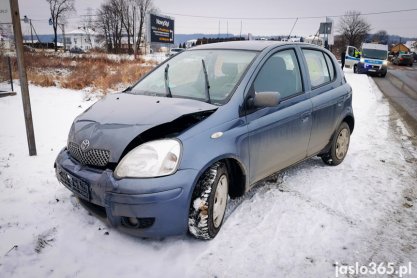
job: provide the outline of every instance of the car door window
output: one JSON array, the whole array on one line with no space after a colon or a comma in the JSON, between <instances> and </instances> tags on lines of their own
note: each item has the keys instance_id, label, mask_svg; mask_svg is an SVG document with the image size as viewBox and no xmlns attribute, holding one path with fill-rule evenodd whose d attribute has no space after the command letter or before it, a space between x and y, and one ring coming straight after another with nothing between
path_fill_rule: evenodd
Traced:
<instances>
[{"instance_id":1,"label":"car door window","mask_svg":"<svg viewBox=\"0 0 417 278\"><path fill-rule=\"evenodd\" d=\"M332 81L333 81L335 77L335 71L334 62L333 64L332 59L328 56L330 55L328 55L324 53L324 54L326 61L329 72L331 82Z\"/></svg>"},{"instance_id":2,"label":"car door window","mask_svg":"<svg viewBox=\"0 0 417 278\"><path fill-rule=\"evenodd\" d=\"M329 72L325 58L323 52L318 50L303 49L303 52L306 59L309 74L312 87L315 88L330 82L331 78L331 74Z\"/></svg>"},{"instance_id":3,"label":"car door window","mask_svg":"<svg viewBox=\"0 0 417 278\"><path fill-rule=\"evenodd\" d=\"M353 47L348 47L348 56L352 56L353 57L355 53L355 48Z\"/></svg>"},{"instance_id":4,"label":"car door window","mask_svg":"<svg viewBox=\"0 0 417 278\"><path fill-rule=\"evenodd\" d=\"M262 67L257 76L254 82L254 88L256 92L279 92L282 99L285 99L298 94L302 92L302 85L300 71L298 61L294 50L290 49L291 50L286 50L276 53L269 58Z\"/></svg>"}]
</instances>

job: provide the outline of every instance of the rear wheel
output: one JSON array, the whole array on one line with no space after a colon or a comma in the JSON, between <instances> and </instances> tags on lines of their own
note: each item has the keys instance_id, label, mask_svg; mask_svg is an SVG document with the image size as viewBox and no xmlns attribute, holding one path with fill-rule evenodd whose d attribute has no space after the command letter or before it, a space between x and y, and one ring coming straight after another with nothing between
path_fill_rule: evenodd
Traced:
<instances>
[{"instance_id":1,"label":"rear wheel","mask_svg":"<svg viewBox=\"0 0 417 278\"><path fill-rule=\"evenodd\" d=\"M189 231L194 237L207 240L215 237L219 231L223 223L228 198L229 178L226 165L220 162L217 162L210 167L200 178L193 193L189 216Z\"/></svg>"},{"instance_id":2,"label":"rear wheel","mask_svg":"<svg viewBox=\"0 0 417 278\"><path fill-rule=\"evenodd\" d=\"M351 135L350 129L346 122L343 122L336 131L335 135L332 140L331 145L329 152L325 154L321 157L324 163L328 165L334 166L338 165L343 161L346 156L349 147L350 139L350 133Z\"/></svg>"}]
</instances>

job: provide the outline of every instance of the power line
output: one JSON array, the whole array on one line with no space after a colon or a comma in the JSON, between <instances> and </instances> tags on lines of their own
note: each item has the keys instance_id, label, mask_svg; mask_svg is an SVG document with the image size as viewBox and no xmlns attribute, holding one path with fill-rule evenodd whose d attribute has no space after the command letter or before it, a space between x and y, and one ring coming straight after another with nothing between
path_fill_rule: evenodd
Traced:
<instances>
[{"instance_id":1,"label":"power line","mask_svg":"<svg viewBox=\"0 0 417 278\"><path fill-rule=\"evenodd\" d=\"M345 14L341 15L328 15L316 16L294 17L228 17L210 16L198 15L182 14L176 13L164 12L164 14L187 17L202 18L214 19L235 20L294 20L298 18L299 19L316 19L326 17L332 17L336 18L339 17L348 16L350 16ZM408 9L396 10L376 12L361 13L360 15L366 16L373 15L385 14L398 13L406 12L417 11L417 8L411 8L413 9Z\"/></svg>"},{"instance_id":2,"label":"power line","mask_svg":"<svg viewBox=\"0 0 417 278\"><path fill-rule=\"evenodd\" d=\"M230 20L285 20L308 19L318 19L326 17L331 17L336 18L346 16L350 16L345 14L333 15L310 16L298 17L225 17L213 16L195 15L185 14L166 12L161 12L164 14L178 16L197 18L217 19ZM387 14L396 13L410 12L417 11L417 8L407 9L395 10L375 12L361 13L360 15L364 16L375 15ZM87 14L83 14L75 16L64 18L67 20L78 19L86 17L96 17L100 15L94 14L89 15ZM45 19L32 19L32 21L42 21L49 20L49 18ZM97 21L96 19L92 21Z\"/></svg>"}]
</instances>

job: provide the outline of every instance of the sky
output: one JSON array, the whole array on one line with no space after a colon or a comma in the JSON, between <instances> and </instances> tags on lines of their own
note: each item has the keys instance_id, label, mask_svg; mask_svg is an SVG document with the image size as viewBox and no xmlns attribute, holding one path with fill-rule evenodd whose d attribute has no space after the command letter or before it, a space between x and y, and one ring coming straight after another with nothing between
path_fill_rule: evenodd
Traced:
<instances>
[{"instance_id":1,"label":"sky","mask_svg":"<svg viewBox=\"0 0 417 278\"><path fill-rule=\"evenodd\" d=\"M236 35L252 33L254 35L288 35L298 17L292 35L305 36L314 35L318 30L320 22L325 22L325 16L337 16L342 15L349 10L356 10L364 14L378 12L405 10L407 12L388 13L376 15L363 15L372 28L371 34L381 30L386 30L389 34L407 37L417 37L417 0L390 1L384 0L351 0L347 1L309 0L290 1L286 0L259 0L253 1L231 0L213 0L209 1L183 0L153 0L154 6L158 8L161 14L165 14L175 18L175 33L180 34L205 33L210 34L224 33L228 32ZM38 34L47 34L52 33L52 28L48 25L49 11L48 3L44 0L19 0L20 12L22 17L26 15L33 20L33 24ZM69 16L65 31L71 31L81 25L82 15L86 15L89 8L94 12L106 0L75 0L76 12ZM22 26L24 34L30 33L29 24ZM333 17L336 27L339 20L339 17ZM302 17L320 17L313 19L307 19ZM205 17L191 17L186 15L201 16ZM277 18L290 18L288 19L275 19Z\"/></svg>"}]
</instances>

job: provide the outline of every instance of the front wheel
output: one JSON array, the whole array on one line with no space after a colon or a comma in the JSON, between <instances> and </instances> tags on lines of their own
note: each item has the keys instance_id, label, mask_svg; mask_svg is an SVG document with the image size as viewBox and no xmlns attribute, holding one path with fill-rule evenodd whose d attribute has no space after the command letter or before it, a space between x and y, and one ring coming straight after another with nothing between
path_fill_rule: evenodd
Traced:
<instances>
[{"instance_id":1,"label":"front wheel","mask_svg":"<svg viewBox=\"0 0 417 278\"><path fill-rule=\"evenodd\" d=\"M357 65L354 65L353 71L354 73L358 73Z\"/></svg>"},{"instance_id":2,"label":"front wheel","mask_svg":"<svg viewBox=\"0 0 417 278\"><path fill-rule=\"evenodd\" d=\"M200 178L193 193L189 214L189 231L195 238L207 240L214 238L220 230L223 222L227 204L229 185L229 177L226 165L221 162L217 162L210 167Z\"/></svg>"},{"instance_id":3,"label":"front wheel","mask_svg":"<svg viewBox=\"0 0 417 278\"><path fill-rule=\"evenodd\" d=\"M349 146L350 140L350 136L351 132L349 127L346 122L343 122L336 131L335 135L332 140L331 145L329 152L325 154L321 157L324 163L328 165L334 166L338 165L343 161L346 156Z\"/></svg>"}]
</instances>

